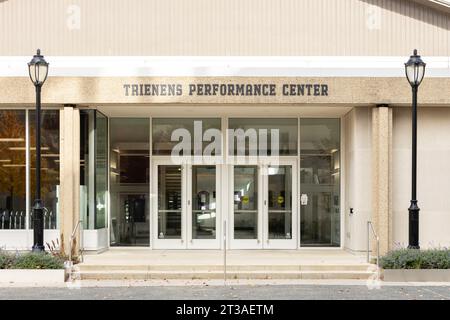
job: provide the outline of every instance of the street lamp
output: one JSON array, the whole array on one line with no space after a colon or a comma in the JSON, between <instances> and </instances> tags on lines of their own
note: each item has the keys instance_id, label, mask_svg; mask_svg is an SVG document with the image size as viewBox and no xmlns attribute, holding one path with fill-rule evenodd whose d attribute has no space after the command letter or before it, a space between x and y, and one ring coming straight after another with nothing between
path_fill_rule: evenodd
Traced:
<instances>
[{"instance_id":1,"label":"street lamp","mask_svg":"<svg viewBox=\"0 0 450 320\"><path fill-rule=\"evenodd\" d=\"M35 200L33 208L33 219L34 223L33 228L33 244L32 251L40 252L45 250L43 243L44 234L43 215L43 209L41 198L41 137L40 133L41 125L41 88L47 78L48 72L48 64L40 53L40 49L38 49L36 54L28 64L30 78L34 85L36 90L36 107L35 126L36 134L35 132L36 146L36 162L35 175L36 183Z\"/></svg>"},{"instance_id":2,"label":"street lamp","mask_svg":"<svg viewBox=\"0 0 450 320\"><path fill-rule=\"evenodd\" d=\"M420 249L419 242L419 208L417 204L416 192L417 182L417 96L418 88L424 77L426 64L422 61L420 56L417 53L416 48L410 58L405 64L405 68L406 76L412 88L412 183L410 207L409 208L409 243L408 248L415 249Z\"/></svg>"}]
</instances>

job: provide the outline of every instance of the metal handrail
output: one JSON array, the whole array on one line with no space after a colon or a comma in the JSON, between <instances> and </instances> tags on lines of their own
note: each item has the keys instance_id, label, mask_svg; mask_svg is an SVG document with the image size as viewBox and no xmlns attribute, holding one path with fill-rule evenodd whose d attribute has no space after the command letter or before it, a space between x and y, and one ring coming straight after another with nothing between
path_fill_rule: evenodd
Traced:
<instances>
[{"instance_id":1,"label":"metal handrail","mask_svg":"<svg viewBox=\"0 0 450 320\"><path fill-rule=\"evenodd\" d=\"M76 225L71 235L69 243L69 263L73 264L72 263L72 246L73 240L76 236L76 232L82 222L82 220L79 220ZM81 243L80 244L81 246Z\"/></svg>"},{"instance_id":2,"label":"metal handrail","mask_svg":"<svg viewBox=\"0 0 450 320\"><path fill-rule=\"evenodd\" d=\"M367 261L369 264L370 260L370 231L372 231L372 233L376 240L377 246L377 271L379 274L379 262L380 258L379 241L379 237L376 232L371 221L367 221Z\"/></svg>"}]
</instances>

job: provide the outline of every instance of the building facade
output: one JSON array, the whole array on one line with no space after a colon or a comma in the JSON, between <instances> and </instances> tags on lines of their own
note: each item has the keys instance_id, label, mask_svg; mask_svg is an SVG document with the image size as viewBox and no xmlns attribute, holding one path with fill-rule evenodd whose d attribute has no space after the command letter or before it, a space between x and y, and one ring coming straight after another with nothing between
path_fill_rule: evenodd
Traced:
<instances>
[{"instance_id":1,"label":"building facade","mask_svg":"<svg viewBox=\"0 0 450 320\"><path fill-rule=\"evenodd\" d=\"M450 5L445 1L368 0L240 1L204 0L135 1L132 5L119 1L6 1L0 2L0 32L3 45L0 49L0 245L9 249L30 249L33 242L31 208L33 202L35 149L34 140L34 88L29 79L26 64L39 47L50 64L50 75L43 87L42 152L42 177L45 211L45 242L60 241L67 250L74 229L78 247L95 252L117 246L140 246L155 249L221 249L225 242L230 249L296 249L329 247L357 252L367 250L367 222L371 220L380 239L381 252L408 245L408 212L411 183L411 88L404 75L404 63L416 47L427 65L425 78L419 89L418 158L418 190L421 248L450 245L450 168L450 142L447 138L450 128ZM182 150L181 157L174 157L174 150Z\"/></svg>"}]
</instances>

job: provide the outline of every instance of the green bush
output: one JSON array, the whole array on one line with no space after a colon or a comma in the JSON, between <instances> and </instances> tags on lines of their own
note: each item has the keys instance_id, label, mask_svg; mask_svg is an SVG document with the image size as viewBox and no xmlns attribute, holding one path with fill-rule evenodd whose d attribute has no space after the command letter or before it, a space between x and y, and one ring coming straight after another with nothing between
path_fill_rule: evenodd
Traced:
<instances>
[{"instance_id":1,"label":"green bush","mask_svg":"<svg viewBox=\"0 0 450 320\"><path fill-rule=\"evenodd\" d=\"M0 250L0 269L7 269L11 267L13 259L13 257L10 253L3 251Z\"/></svg>"},{"instance_id":2,"label":"green bush","mask_svg":"<svg viewBox=\"0 0 450 320\"><path fill-rule=\"evenodd\" d=\"M380 266L385 269L450 269L450 249L431 249L427 250L405 249L401 249L388 252L386 255L380 258Z\"/></svg>"},{"instance_id":3,"label":"green bush","mask_svg":"<svg viewBox=\"0 0 450 320\"><path fill-rule=\"evenodd\" d=\"M20 255L13 261L12 268L15 269L63 269L63 261L49 254L45 253L25 253L27 254Z\"/></svg>"},{"instance_id":4,"label":"green bush","mask_svg":"<svg viewBox=\"0 0 450 320\"><path fill-rule=\"evenodd\" d=\"M47 253L37 253L29 252L21 254L14 254L3 251L0 251L0 269L60 269L64 268L64 263L63 259L53 256Z\"/></svg>"}]
</instances>

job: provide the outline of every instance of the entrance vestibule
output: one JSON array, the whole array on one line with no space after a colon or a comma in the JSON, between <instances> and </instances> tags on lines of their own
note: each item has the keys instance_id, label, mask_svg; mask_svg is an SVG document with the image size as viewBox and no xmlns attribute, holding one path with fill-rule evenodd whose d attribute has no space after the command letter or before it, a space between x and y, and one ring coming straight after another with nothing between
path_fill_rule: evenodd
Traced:
<instances>
[{"instance_id":1,"label":"entrance vestibule","mask_svg":"<svg viewBox=\"0 0 450 320\"><path fill-rule=\"evenodd\" d=\"M109 120L109 237L111 246L142 246L157 249L219 249L223 247L223 237L225 232L228 249L296 249L302 247L341 247L340 153L341 133L339 117L329 118L304 118L294 117L264 118L230 117L139 117L132 118L111 116ZM213 151L214 162L176 162L172 157L171 151L181 140L173 141L172 132L180 128L194 136L195 121L202 121L201 136L209 129L216 129L220 131L241 129L244 133L245 151L237 150L241 136L224 134L218 150ZM256 146L265 156L252 158L252 138L250 129L256 129ZM278 152L272 151L274 138L278 139ZM201 147L204 151L211 141L203 139ZM195 147L192 140L192 155L183 154L185 158L193 158ZM246 161L240 163L235 156L243 154ZM270 135L275 129L278 135ZM260 141L267 136L267 141Z\"/></svg>"}]
</instances>

